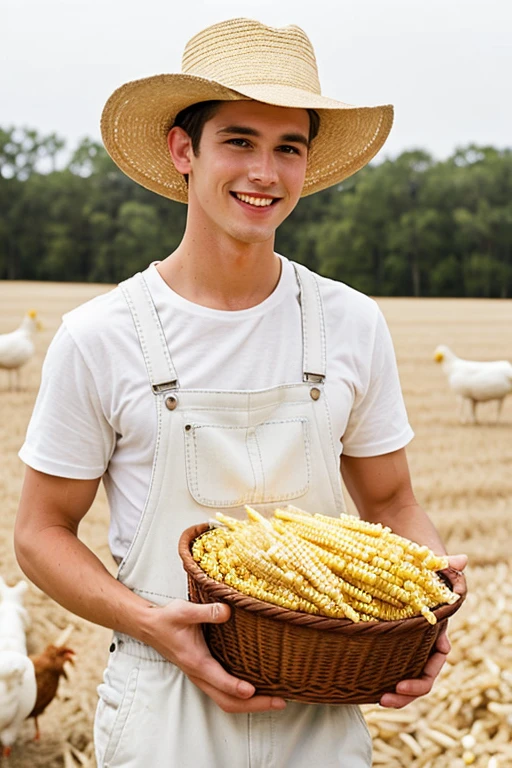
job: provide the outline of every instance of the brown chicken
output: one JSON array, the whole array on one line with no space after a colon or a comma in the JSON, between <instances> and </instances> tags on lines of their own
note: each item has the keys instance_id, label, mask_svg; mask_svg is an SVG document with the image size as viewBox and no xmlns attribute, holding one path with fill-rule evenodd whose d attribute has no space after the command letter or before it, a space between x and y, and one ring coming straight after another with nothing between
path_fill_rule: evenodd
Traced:
<instances>
[{"instance_id":1,"label":"brown chicken","mask_svg":"<svg viewBox=\"0 0 512 768\"><path fill-rule=\"evenodd\" d=\"M40 654L30 656L35 668L37 691L37 698L33 709L28 717L34 717L36 730L35 739L39 740L40 736L40 732L38 724L38 717L50 703L56 695L61 675L68 679L64 666L67 661L74 663L73 656L75 653L72 649L62 646L48 645L44 651Z\"/></svg>"}]
</instances>

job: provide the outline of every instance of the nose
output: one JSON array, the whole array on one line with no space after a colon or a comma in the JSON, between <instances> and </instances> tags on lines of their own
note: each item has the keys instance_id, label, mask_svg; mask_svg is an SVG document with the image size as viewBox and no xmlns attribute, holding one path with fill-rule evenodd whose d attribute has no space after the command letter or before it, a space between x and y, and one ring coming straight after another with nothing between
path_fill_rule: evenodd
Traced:
<instances>
[{"instance_id":1,"label":"nose","mask_svg":"<svg viewBox=\"0 0 512 768\"><path fill-rule=\"evenodd\" d=\"M277 183L278 177L274 156L272 151L261 151L254 154L251 160L251 164L248 173L248 177L249 181L262 185L267 187Z\"/></svg>"}]
</instances>

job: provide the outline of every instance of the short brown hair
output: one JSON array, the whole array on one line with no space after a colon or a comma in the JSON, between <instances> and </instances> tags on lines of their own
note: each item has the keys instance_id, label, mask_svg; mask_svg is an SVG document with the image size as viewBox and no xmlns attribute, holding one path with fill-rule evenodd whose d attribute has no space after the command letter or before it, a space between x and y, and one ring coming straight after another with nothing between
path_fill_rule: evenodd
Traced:
<instances>
[{"instance_id":1,"label":"short brown hair","mask_svg":"<svg viewBox=\"0 0 512 768\"><path fill-rule=\"evenodd\" d=\"M211 100L193 104L179 112L176 117L172 127L180 127L191 137L193 151L196 156L199 154L199 148L201 136L205 123L213 117L216 113L223 101L219 100ZM317 112L312 109L306 109L310 118L310 126L308 140L310 144L318 133L320 122L320 118Z\"/></svg>"}]
</instances>

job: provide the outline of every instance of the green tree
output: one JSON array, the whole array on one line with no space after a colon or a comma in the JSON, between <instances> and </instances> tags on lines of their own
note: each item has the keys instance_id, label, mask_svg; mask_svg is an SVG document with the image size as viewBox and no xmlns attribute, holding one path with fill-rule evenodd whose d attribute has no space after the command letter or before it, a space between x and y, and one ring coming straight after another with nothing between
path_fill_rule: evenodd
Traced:
<instances>
[{"instance_id":1,"label":"green tree","mask_svg":"<svg viewBox=\"0 0 512 768\"><path fill-rule=\"evenodd\" d=\"M372 164L336 186L304 198L278 230L275 249L329 277L343 281L371 295L460 296L511 297L512 288L512 151L472 145L456 149L451 157L439 163L423 150L406 151L395 159ZM67 166L63 166L64 142L55 134L44 136L31 128L0 128L0 279L89 280L115 282L165 256L179 244L185 225L187 207L156 195L125 177L100 144L85 137L68 157Z\"/></svg>"}]
</instances>

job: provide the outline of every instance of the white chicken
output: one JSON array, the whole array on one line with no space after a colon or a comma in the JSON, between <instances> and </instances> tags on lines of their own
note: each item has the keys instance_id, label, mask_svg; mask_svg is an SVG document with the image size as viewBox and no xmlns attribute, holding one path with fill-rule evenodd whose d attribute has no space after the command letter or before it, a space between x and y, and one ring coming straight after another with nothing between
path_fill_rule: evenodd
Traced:
<instances>
[{"instance_id":1,"label":"white chicken","mask_svg":"<svg viewBox=\"0 0 512 768\"><path fill-rule=\"evenodd\" d=\"M3 757L9 757L13 744L24 721L30 714L36 702L37 692L36 676L33 662L27 655L14 651L0 651L0 742L2 746Z\"/></svg>"},{"instance_id":2,"label":"white chicken","mask_svg":"<svg viewBox=\"0 0 512 768\"><path fill-rule=\"evenodd\" d=\"M447 375L449 386L460 398L460 421L464 423L464 402L469 402L471 406L471 418L473 423L477 423L476 413L479 402L497 401L496 423L499 419L505 397L512 392L512 364L505 360L484 362L467 360L459 358L445 345L439 345L434 352L434 360L442 365L443 371Z\"/></svg>"},{"instance_id":3,"label":"white chicken","mask_svg":"<svg viewBox=\"0 0 512 768\"><path fill-rule=\"evenodd\" d=\"M30 310L26 315L18 328L10 333L0 334L0 367L9 371L9 389L20 389L20 369L33 355L35 351L34 338L35 332L41 329L41 324L37 318L37 314L35 310Z\"/></svg>"},{"instance_id":4,"label":"white chicken","mask_svg":"<svg viewBox=\"0 0 512 768\"><path fill-rule=\"evenodd\" d=\"M19 581L15 586L9 587L0 575L0 651L15 651L27 655L26 631L30 624L29 615L23 604L24 595L27 590L27 582L23 580Z\"/></svg>"},{"instance_id":5,"label":"white chicken","mask_svg":"<svg viewBox=\"0 0 512 768\"><path fill-rule=\"evenodd\" d=\"M27 588L27 582L21 581L13 587L9 587L0 576L0 742L3 748L3 757L9 757L12 746L25 719L33 709L37 694L36 674L33 662L27 655L27 648L25 631L29 623L29 616L23 605L23 597Z\"/></svg>"}]
</instances>

